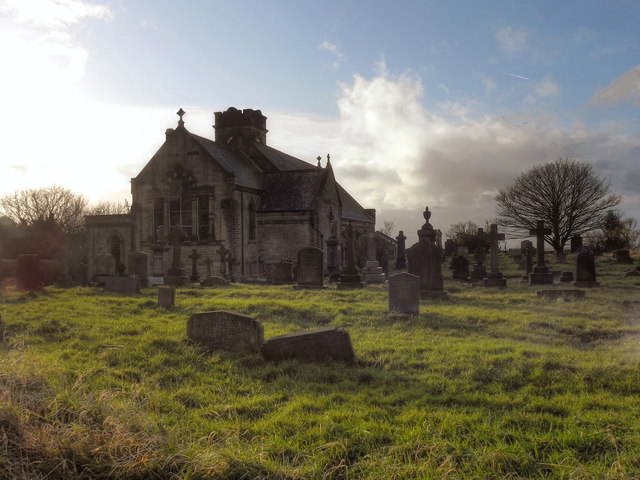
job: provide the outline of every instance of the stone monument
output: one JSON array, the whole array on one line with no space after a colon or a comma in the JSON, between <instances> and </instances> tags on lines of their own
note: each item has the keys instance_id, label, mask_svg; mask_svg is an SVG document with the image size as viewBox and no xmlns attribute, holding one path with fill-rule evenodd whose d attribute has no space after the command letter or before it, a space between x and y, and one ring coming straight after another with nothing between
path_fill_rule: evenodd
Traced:
<instances>
[{"instance_id":1,"label":"stone monument","mask_svg":"<svg viewBox=\"0 0 640 480\"><path fill-rule=\"evenodd\" d=\"M366 285L362 280L355 263L355 242L353 228L352 224L349 224L347 228L347 247L345 250L345 266L340 276L336 287L341 290L357 289L362 288Z\"/></svg>"},{"instance_id":2,"label":"stone monument","mask_svg":"<svg viewBox=\"0 0 640 480\"><path fill-rule=\"evenodd\" d=\"M575 279L572 284L577 287L598 287L600 283L596 281L595 257L587 250L583 249L576 257Z\"/></svg>"},{"instance_id":3,"label":"stone monument","mask_svg":"<svg viewBox=\"0 0 640 480\"><path fill-rule=\"evenodd\" d=\"M395 267L397 269L405 269L407 266L406 250L406 246L405 242L407 237L404 235L403 231L399 231L397 238L396 236L397 246L396 264Z\"/></svg>"},{"instance_id":4,"label":"stone monument","mask_svg":"<svg viewBox=\"0 0 640 480\"><path fill-rule=\"evenodd\" d=\"M167 274L164 278L164 284L176 286L181 286L187 284L189 279L184 272L181 259L181 250L183 242L187 237L182 228L178 226L172 227L169 237L172 245L172 261L171 266L168 270Z\"/></svg>"},{"instance_id":5,"label":"stone monument","mask_svg":"<svg viewBox=\"0 0 640 480\"><path fill-rule=\"evenodd\" d=\"M476 233L473 238L475 245L475 259L476 261L470 274L470 280L474 282L481 281L487 277L486 268L484 264L485 252L485 236L483 228L478 228Z\"/></svg>"},{"instance_id":6,"label":"stone monument","mask_svg":"<svg viewBox=\"0 0 640 480\"><path fill-rule=\"evenodd\" d=\"M420 276L420 295L422 299L440 298L447 297L447 292L443 289L444 285L441 267L442 267L443 250L436 243L437 233L429 222L431 214L427 206L423 214L426 222L418 232L419 241L407 250L408 272Z\"/></svg>"},{"instance_id":7,"label":"stone monument","mask_svg":"<svg viewBox=\"0 0 640 480\"><path fill-rule=\"evenodd\" d=\"M367 244L368 258L363 273L365 283L384 283L387 279L382 267L379 266L379 263L376 259L376 250L375 233L369 233L367 239Z\"/></svg>"},{"instance_id":8,"label":"stone monument","mask_svg":"<svg viewBox=\"0 0 640 480\"><path fill-rule=\"evenodd\" d=\"M529 275L529 285L546 284L553 284L553 275L545 265L544 252L544 244L545 242L544 235L552 233L550 229L544 227L544 220L538 220L536 229L530 229L529 234L537 236L536 237L537 263L533 270Z\"/></svg>"},{"instance_id":9,"label":"stone monument","mask_svg":"<svg viewBox=\"0 0 640 480\"><path fill-rule=\"evenodd\" d=\"M497 224L491 224L489 236L490 248L490 272L484 280L484 286L491 287L506 287L507 282L503 275L499 270L499 255L498 242L501 240L505 240L505 236L503 233L499 234Z\"/></svg>"}]
</instances>

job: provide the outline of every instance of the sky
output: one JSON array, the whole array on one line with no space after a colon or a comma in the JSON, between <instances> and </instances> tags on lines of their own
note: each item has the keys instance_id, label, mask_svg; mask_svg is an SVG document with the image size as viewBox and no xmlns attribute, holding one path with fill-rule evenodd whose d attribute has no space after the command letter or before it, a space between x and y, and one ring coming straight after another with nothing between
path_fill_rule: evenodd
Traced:
<instances>
[{"instance_id":1,"label":"sky","mask_svg":"<svg viewBox=\"0 0 640 480\"><path fill-rule=\"evenodd\" d=\"M164 142L164 130L177 126L177 111L183 107L188 131L213 139L213 113L230 107L260 109L267 118L267 144L313 164L328 153L337 179L365 208L376 208L378 229L387 219L412 240L423 223L424 206L430 206L432 224L446 233L452 224L470 220L481 226L495 217L495 194L531 167L566 157L586 162L622 196L622 214L640 220L640 2L633 0L500 1L282 0L0 0L0 104L5 110L0 116L0 197L18 190L57 184L85 196L90 202L130 200L130 182Z\"/></svg>"}]
</instances>

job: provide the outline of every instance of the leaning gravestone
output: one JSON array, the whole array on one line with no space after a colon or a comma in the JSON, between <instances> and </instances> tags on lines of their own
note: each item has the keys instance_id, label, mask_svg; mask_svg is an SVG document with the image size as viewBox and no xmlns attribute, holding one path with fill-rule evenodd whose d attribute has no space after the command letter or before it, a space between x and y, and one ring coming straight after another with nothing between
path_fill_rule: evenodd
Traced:
<instances>
[{"instance_id":1,"label":"leaning gravestone","mask_svg":"<svg viewBox=\"0 0 640 480\"><path fill-rule=\"evenodd\" d=\"M141 284L145 288L149 286L150 268L150 255L142 251L137 251L135 252L131 252L128 256L128 269L129 275L134 275L140 278Z\"/></svg>"},{"instance_id":2,"label":"leaning gravestone","mask_svg":"<svg viewBox=\"0 0 640 480\"><path fill-rule=\"evenodd\" d=\"M595 258L589 251L584 250L576 256L576 261L575 278L573 285L577 287L596 287L600 285L596 280Z\"/></svg>"},{"instance_id":3,"label":"leaning gravestone","mask_svg":"<svg viewBox=\"0 0 640 480\"><path fill-rule=\"evenodd\" d=\"M187 335L189 339L206 348L213 350L217 349L250 353L259 351L262 346L264 338L263 328L260 322L249 316L227 311L211 311L192 315L187 322Z\"/></svg>"},{"instance_id":4,"label":"leaning gravestone","mask_svg":"<svg viewBox=\"0 0 640 480\"><path fill-rule=\"evenodd\" d=\"M160 287L158 290L158 306L165 308L170 308L175 306L176 290L174 287Z\"/></svg>"},{"instance_id":5,"label":"leaning gravestone","mask_svg":"<svg viewBox=\"0 0 640 480\"><path fill-rule=\"evenodd\" d=\"M263 355L266 360L276 361L292 359L305 362L317 362L331 359L340 361L351 362L356 360L349 333L344 329L333 327L272 337L263 343L262 350Z\"/></svg>"},{"instance_id":6,"label":"leaning gravestone","mask_svg":"<svg viewBox=\"0 0 640 480\"><path fill-rule=\"evenodd\" d=\"M403 272L389 277L388 286L388 306L389 312L404 314L415 315L419 314L420 288L420 278L416 275Z\"/></svg>"},{"instance_id":7,"label":"leaning gravestone","mask_svg":"<svg viewBox=\"0 0 640 480\"><path fill-rule=\"evenodd\" d=\"M323 251L314 247L306 247L299 250L297 255L296 276L297 283L296 288L324 288L323 283Z\"/></svg>"},{"instance_id":8,"label":"leaning gravestone","mask_svg":"<svg viewBox=\"0 0 640 480\"><path fill-rule=\"evenodd\" d=\"M140 279L136 277L106 277L104 285L104 291L108 292L117 293L131 294L140 292Z\"/></svg>"},{"instance_id":9,"label":"leaning gravestone","mask_svg":"<svg viewBox=\"0 0 640 480\"><path fill-rule=\"evenodd\" d=\"M17 256L16 265L16 280L18 285L21 289L34 291L42 289L43 284L43 272L40 257L38 254L21 254Z\"/></svg>"}]
</instances>

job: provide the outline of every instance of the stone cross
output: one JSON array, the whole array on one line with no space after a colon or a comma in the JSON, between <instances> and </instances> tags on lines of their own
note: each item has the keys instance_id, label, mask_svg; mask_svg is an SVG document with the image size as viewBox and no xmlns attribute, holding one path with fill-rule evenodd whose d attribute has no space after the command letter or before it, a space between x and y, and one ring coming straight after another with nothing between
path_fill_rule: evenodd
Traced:
<instances>
[{"instance_id":1,"label":"stone cross","mask_svg":"<svg viewBox=\"0 0 640 480\"><path fill-rule=\"evenodd\" d=\"M199 277L197 269L197 260L202 256L198 254L197 249L192 249L192 253L188 256L192 261L192 265L191 280L192 282L196 282L198 281Z\"/></svg>"},{"instance_id":2,"label":"stone cross","mask_svg":"<svg viewBox=\"0 0 640 480\"><path fill-rule=\"evenodd\" d=\"M205 260L205 262L207 273L207 278L210 278L211 276L211 269L213 262L213 260L209 257L207 256Z\"/></svg>"},{"instance_id":3,"label":"stone cross","mask_svg":"<svg viewBox=\"0 0 640 480\"><path fill-rule=\"evenodd\" d=\"M529 234L536 236L537 262L537 267L545 267L544 252L544 244L545 242L544 235L551 234L551 229L547 228L544 228L544 220L537 220L537 228L529 230Z\"/></svg>"},{"instance_id":4,"label":"stone cross","mask_svg":"<svg viewBox=\"0 0 640 480\"><path fill-rule=\"evenodd\" d=\"M397 251L396 268L406 268L407 264L406 253L406 247L405 242L407 238L401 230L396 238L397 244Z\"/></svg>"},{"instance_id":5,"label":"stone cross","mask_svg":"<svg viewBox=\"0 0 640 480\"><path fill-rule=\"evenodd\" d=\"M491 272L498 272L499 270L498 259L499 261L498 252L498 242L505 240L505 233L498 233L498 224L491 224L490 228L490 232L488 236L490 244L490 258L491 264L490 268Z\"/></svg>"},{"instance_id":6,"label":"stone cross","mask_svg":"<svg viewBox=\"0 0 640 480\"><path fill-rule=\"evenodd\" d=\"M475 257L478 265L483 265L485 256L484 241L485 243L485 236L483 228L478 228L476 234L474 238L476 245L476 252Z\"/></svg>"},{"instance_id":7,"label":"stone cross","mask_svg":"<svg viewBox=\"0 0 640 480\"><path fill-rule=\"evenodd\" d=\"M219 255L220 259L221 269L221 273L222 275L226 275L226 263L230 252L226 249L224 245L221 245L219 249L215 252Z\"/></svg>"},{"instance_id":8,"label":"stone cross","mask_svg":"<svg viewBox=\"0 0 640 480\"><path fill-rule=\"evenodd\" d=\"M376 261L376 249L375 236L373 233L369 233L368 236L367 242L368 250L368 260L371 261Z\"/></svg>"},{"instance_id":9,"label":"stone cross","mask_svg":"<svg viewBox=\"0 0 640 480\"><path fill-rule=\"evenodd\" d=\"M181 247L183 243L187 236L180 226L174 226L171 230L170 238L172 245L172 258L171 275L181 275L182 266L181 263Z\"/></svg>"}]
</instances>

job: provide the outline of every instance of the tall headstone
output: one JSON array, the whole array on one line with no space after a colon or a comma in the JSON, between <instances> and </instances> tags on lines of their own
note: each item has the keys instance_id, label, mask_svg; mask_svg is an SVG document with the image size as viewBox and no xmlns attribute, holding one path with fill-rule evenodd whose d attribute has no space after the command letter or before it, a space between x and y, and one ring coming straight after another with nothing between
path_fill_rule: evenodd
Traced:
<instances>
[{"instance_id":1,"label":"tall headstone","mask_svg":"<svg viewBox=\"0 0 640 480\"><path fill-rule=\"evenodd\" d=\"M181 250L184 241L187 237L182 228L178 226L173 226L169 237L172 247L172 261L171 266L168 270L167 274L164 279L164 283L168 285L179 286L184 285L188 282L188 278L185 274L181 258Z\"/></svg>"},{"instance_id":2,"label":"tall headstone","mask_svg":"<svg viewBox=\"0 0 640 480\"><path fill-rule=\"evenodd\" d=\"M36 291L41 289L43 286L43 279L44 279L42 266L39 254L21 254L17 256L16 265L16 280L19 287L24 290Z\"/></svg>"},{"instance_id":3,"label":"tall headstone","mask_svg":"<svg viewBox=\"0 0 640 480\"><path fill-rule=\"evenodd\" d=\"M327 252L327 273L331 281L336 281L341 272L342 265L341 264L340 243L336 235L332 235L326 240Z\"/></svg>"},{"instance_id":4,"label":"tall headstone","mask_svg":"<svg viewBox=\"0 0 640 480\"><path fill-rule=\"evenodd\" d=\"M415 315L419 314L420 288L420 278L416 275L404 272L389 277L388 288L388 306L389 312L404 314Z\"/></svg>"},{"instance_id":5,"label":"tall headstone","mask_svg":"<svg viewBox=\"0 0 640 480\"><path fill-rule=\"evenodd\" d=\"M444 248L444 253L445 257L449 257L455 254L456 250L456 241L453 239L448 239L445 241Z\"/></svg>"},{"instance_id":6,"label":"tall headstone","mask_svg":"<svg viewBox=\"0 0 640 480\"><path fill-rule=\"evenodd\" d=\"M150 255L147 253L142 251L130 252L128 258L128 271L130 275L134 275L138 277L142 286L146 288L148 287L150 274Z\"/></svg>"},{"instance_id":7,"label":"tall headstone","mask_svg":"<svg viewBox=\"0 0 640 480\"><path fill-rule=\"evenodd\" d=\"M595 287L600 286L596 279L595 259L591 252L585 250L580 252L576 258L575 278L573 285L577 287Z\"/></svg>"},{"instance_id":8,"label":"tall headstone","mask_svg":"<svg viewBox=\"0 0 640 480\"><path fill-rule=\"evenodd\" d=\"M352 224L349 224L346 230L347 236L347 245L345 251L345 266L339 278L337 288L341 290L346 290L363 288L365 284L362 280L355 261L355 241L353 228Z\"/></svg>"},{"instance_id":9,"label":"tall headstone","mask_svg":"<svg viewBox=\"0 0 640 480\"><path fill-rule=\"evenodd\" d=\"M423 214L426 221L422 228L417 232L419 241L407 250L408 268L408 273L420 276L420 292L421 298L442 298L447 296L444 286L442 271L442 266L443 250L436 243L437 233L429 222L431 214L427 206Z\"/></svg>"},{"instance_id":10,"label":"tall headstone","mask_svg":"<svg viewBox=\"0 0 640 480\"><path fill-rule=\"evenodd\" d=\"M193 283L198 282L199 278L198 270L197 265L198 259L202 257L200 256L202 255L198 254L197 249L194 248L189 256L189 259L190 257L192 263L192 267L190 279Z\"/></svg>"},{"instance_id":11,"label":"tall headstone","mask_svg":"<svg viewBox=\"0 0 640 480\"><path fill-rule=\"evenodd\" d=\"M376 259L376 249L375 234L369 233L367 237L367 247L368 255L364 270L363 271L363 275L365 283L384 283L387 279L382 267L379 266L379 263Z\"/></svg>"},{"instance_id":12,"label":"tall headstone","mask_svg":"<svg viewBox=\"0 0 640 480\"><path fill-rule=\"evenodd\" d=\"M477 232L473 238L475 246L475 258L476 262L473 266L470 276L470 281L481 281L488 276L484 263L485 253L485 236L483 228L478 228Z\"/></svg>"},{"instance_id":13,"label":"tall headstone","mask_svg":"<svg viewBox=\"0 0 640 480\"><path fill-rule=\"evenodd\" d=\"M298 251L297 257L296 274L296 288L324 288L323 283L324 276L323 273L323 266L324 256L323 251L315 247L304 247Z\"/></svg>"},{"instance_id":14,"label":"tall headstone","mask_svg":"<svg viewBox=\"0 0 640 480\"><path fill-rule=\"evenodd\" d=\"M484 281L484 286L493 287L506 287L507 282L503 275L499 270L499 253L498 242L501 240L505 240L505 235L502 233L498 233L498 228L497 224L491 224L489 236L490 250L490 271Z\"/></svg>"},{"instance_id":15,"label":"tall headstone","mask_svg":"<svg viewBox=\"0 0 640 480\"><path fill-rule=\"evenodd\" d=\"M403 269L407 267L406 248L406 237L403 232L404 231L400 231L396 238L397 244L397 251L396 262L395 269Z\"/></svg>"},{"instance_id":16,"label":"tall headstone","mask_svg":"<svg viewBox=\"0 0 640 480\"><path fill-rule=\"evenodd\" d=\"M529 275L529 285L546 284L553 284L553 275L545 264L544 253L544 244L545 242L544 235L552 233L550 229L544 227L544 220L538 220L536 229L530 229L529 234L537 236L536 237L537 263L533 270Z\"/></svg>"}]
</instances>

